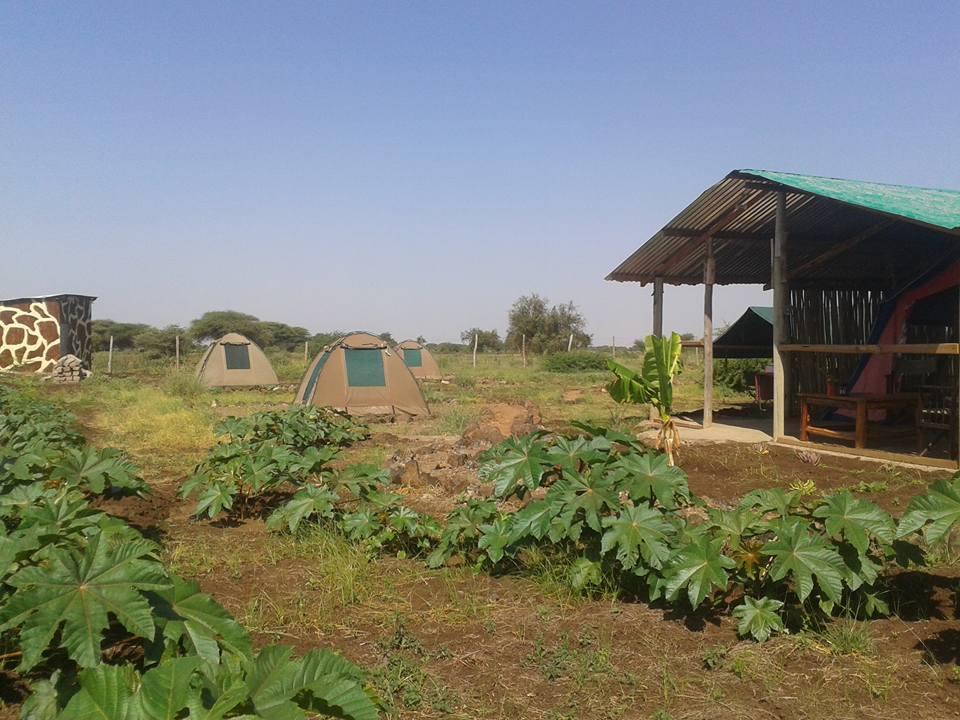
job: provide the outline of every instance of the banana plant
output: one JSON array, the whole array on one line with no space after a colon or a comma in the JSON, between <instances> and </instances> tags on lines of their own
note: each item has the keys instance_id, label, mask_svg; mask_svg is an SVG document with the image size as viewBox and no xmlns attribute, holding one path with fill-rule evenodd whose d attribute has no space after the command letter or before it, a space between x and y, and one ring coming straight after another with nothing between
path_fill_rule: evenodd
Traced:
<instances>
[{"instance_id":1,"label":"banana plant","mask_svg":"<svg viewBox=\"0 0 960 720\"><path fill-rule=\"evenodd\" d=\"M618 403L650 404L658 411L661 425L657 438L657 447L666 454L668 464L673 467L680 444L680 437L673 416L673 380L680 371L681 337L675 332L669 337L648 336L645 341L646 350L643 365L639 373L612 360L607 361L609 368L617 378L607 386L608 394Z\"/></svg>"}]
</instances>

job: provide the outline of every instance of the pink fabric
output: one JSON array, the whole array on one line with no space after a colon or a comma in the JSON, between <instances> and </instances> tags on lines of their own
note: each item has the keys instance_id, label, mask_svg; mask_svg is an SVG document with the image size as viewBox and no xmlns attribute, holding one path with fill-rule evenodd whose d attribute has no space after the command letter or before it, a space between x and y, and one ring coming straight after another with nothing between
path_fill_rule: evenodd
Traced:
<instances>
[{"instance_id":1,"label":"pink fabric","mask_svg":"<svg viewBox=\"0 0 960 720\"><path fill-rule=\"evenodd\" d=\"M898 299L892 316L882 331L878 343L883 344L899 344L905 342L907 321L914 304L918 301L956 286L960 283L960 261L950 266L943 272L924 285L907 291ZM887 393L887 377L892 374L894 359L893 355L872 355L850 392L855 393Z\"/></svg>"}]
</instances>

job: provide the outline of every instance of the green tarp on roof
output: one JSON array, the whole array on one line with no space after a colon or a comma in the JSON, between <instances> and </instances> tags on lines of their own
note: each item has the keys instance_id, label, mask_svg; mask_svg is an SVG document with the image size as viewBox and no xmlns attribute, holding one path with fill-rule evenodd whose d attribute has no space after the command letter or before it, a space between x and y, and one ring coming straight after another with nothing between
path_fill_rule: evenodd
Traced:
<instances>
[{"instance_id":1,"label":"green tarp on roof","mask_svg":"<svg viewBox=\"0 0 960 720\"><path fill-rule=\"evenodd\" d=\"M737 171L737 174L754 176L810 193L876 211L911 219L941 228L953 230L960 229L960 191L924 188L831 178L763 170L746 169Z\"/></svg>"}]
</instances>

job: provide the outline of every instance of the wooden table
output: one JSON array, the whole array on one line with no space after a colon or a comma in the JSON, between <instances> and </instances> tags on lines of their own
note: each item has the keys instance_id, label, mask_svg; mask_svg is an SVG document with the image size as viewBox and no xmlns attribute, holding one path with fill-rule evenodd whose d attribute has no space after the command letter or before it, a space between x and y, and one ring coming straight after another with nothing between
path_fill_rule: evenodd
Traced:
<instances>
[{"instance_id":1,"label":"wooden table","mask_svg":"<svg viewBox=\"0 0 960 720\"><path fill-rule=\"evenodd\" d=\"M853 441L855 448L865 448L869 438L870 410L907 410L911 419L916 417L919 405L919 393L829 395L820 393L800 393L801 413L801 425L800 440L807 441L810 435ZM854 432L812 425L810 421L810 407L819 407L851 410L855 418L855 428ZM915 425L906 431L885 429L871 433L890 437L911 434L918 438L918 431Z\"/></svg>"}]
</instances>

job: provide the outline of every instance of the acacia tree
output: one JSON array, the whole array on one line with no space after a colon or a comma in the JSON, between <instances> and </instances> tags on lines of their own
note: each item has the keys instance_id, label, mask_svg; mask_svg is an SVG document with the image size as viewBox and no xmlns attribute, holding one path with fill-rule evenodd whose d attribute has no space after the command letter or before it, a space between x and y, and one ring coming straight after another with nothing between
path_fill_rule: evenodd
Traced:
<instances>
[{"instance_id":1,"label":"acacia tree","mask_svg":"<svg viewBox=\"0 0 960 720\"><path fill-rule=\"evenodd\" d=\"M497 330L482 330L479 328L472 328L462 332L460 336L462 341L468 348L472 348L476 335L478 352L500 352L503 348L503 343Z\"/></svg>"},{"instance_id":2,"label":"acacia tree","mask_svg":"<svg viewBox=\"0 0 960 720\"><path fill-rule=\"evenodd\" d=\"M585 332L586 320L572 302L551 306L546 298L534 293L528 296L523 296L514 302L509 313L509 326L506 339L506 347L515 351L520 351L526 336L526 350L535 353L556 352L567 348L570 335L574 335L573 348L586 348L590 345L591 336Z\"/></svg>"},{"instance_id":3,"label":"acacia tree","mask_svg":"<svg viewBox=\"0 0 960 720\"><path fill-rule=\"evenodd\" d=\"M269 345L273 338L267 324L262 322L255 316L231 310L205 312L200 318L191 321L190 334L197 343L206 343L217 339L228 333L234 332L244 335L262 347Z\"/></svg>"}]
</instances>

